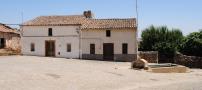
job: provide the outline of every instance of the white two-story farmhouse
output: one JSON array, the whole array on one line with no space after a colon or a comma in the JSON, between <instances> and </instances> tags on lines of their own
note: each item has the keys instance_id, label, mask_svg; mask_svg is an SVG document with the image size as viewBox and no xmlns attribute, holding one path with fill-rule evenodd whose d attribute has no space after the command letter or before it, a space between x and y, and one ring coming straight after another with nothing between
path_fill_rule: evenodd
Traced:
<instances>
[{"instance_id":1,"label":"white two-story farmhouse","mask_svg":"<svg viewBox=\"0 0 202 90\"><path fill-rule=\"evenodd\" d=\"M23 33L22 36L22 51L23 55L45 56L50 57L78 58L86 59L101 60L110 60L127 61L131 61L135 59L137 54L137 31L135 23L136 22L134 18L122 19L93 19L91 11L86 11L81 15L57 16L41 16L29 21L24 23L21 28Z\"/></svg>"}]
</instances>

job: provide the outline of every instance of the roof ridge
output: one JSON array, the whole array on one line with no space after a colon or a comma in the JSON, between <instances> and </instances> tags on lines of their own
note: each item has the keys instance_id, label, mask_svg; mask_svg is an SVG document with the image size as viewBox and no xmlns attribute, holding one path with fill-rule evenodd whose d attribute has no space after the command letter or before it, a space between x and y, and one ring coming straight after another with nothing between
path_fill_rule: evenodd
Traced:
<instances>
[{"instance_id":1,"label":"roof ridge","mask_svg":"<svg viewBox=\"0 0 202 90\"><path fill-rule=\"evenodd\" d=\"M82 15L43 15L37 17L58 17L56 16L60 17L61 16L61 17L72 16L83 16L84 18L84 15L80 14Z\"/></svg>"},{"instance_id":2,"label":"roof ridge","mask_svg":"<svg viewBox=\"0 0 202 90\"><path fill-rule=\"evenodd\" d=\"M106 18L104 19L91 19L94 20L126 20L133 19L137 19L135 18Z\"/></svg>"},{"instance_id":3,"label":"roof ridge","mask_svg":"<svg viewBox=\"0 0 202 90\"><path fill-rule=\"evenodd\" d=\"M0 28L0 32L13 33L19 34L18 31L15 30L18 30L13 28L9 26L5 25L7 24L2 24L1 22L0 26L1 24Z\"/></svg>"},{"instance_id":4,"label":"roof ridge","mask_svg":"<svg viewBox=\"0 0 202 90\"><path fill-rule=\"evenodd\" d=\"M1 26L3 26L3 28L14 30L14 29L7 25L2 23L0 23Z\"/></svg>"}]
</instances>

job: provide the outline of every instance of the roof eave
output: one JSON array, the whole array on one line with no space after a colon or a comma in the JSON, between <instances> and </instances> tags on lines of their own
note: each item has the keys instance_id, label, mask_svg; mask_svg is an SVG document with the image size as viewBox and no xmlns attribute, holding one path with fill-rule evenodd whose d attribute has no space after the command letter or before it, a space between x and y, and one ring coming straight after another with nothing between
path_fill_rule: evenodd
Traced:
<instances>
[{"instance_id":1,"label":"roof eave","mask_svg":"<svg viewBox=\"0 0 202 90\"><path fill-rule=\"evenodd\" d=\"M81 30L92 30L97 29L98 31L98 29L102 30L111 29L136 29L138 27L118 27L116 28L81 28Z\"/></svg>"},{"instance_id":2,"label":"roof eave","mask_svg":"<svg viewBox=\"0 0 202 90\"><path fill-rule=\"evenodd\" d=\"M81 26L81 24L37 24L39 25L35 24L33 24L27 25L29 24L25 25L27 24L23 25L19 25L22 26Z\"/></svg>"}]
</instances>

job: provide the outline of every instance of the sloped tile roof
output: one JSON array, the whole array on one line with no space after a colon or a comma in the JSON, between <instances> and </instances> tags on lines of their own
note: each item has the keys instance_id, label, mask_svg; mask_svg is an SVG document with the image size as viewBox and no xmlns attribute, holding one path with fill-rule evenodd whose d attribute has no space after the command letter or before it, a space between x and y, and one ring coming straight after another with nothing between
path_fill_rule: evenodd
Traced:
<instances>
[{"instance_id":1,"label":"sloped tile roof","mask_svg":"<svg viewBox=\"0 0 202 90\"><path fill-rule=\"evenodd\" d=\"M27 22L23 23L23 25L32 26L39 26L37 25L41 26L54 25L77 25L82 24L82 23L85 19L86 18L82 15L74 15L70 16L41 16Z\"/></svg>"},{"instance_id":2,"label":"sloped tile roof","mask_svg":"<svg viewBox=\"0 0 202 90\"><path fill-rule=\"evenodd\" d=\"M73 25L81 25L81 29L103 29L120 28L132 28L136 27L135 20L135 18L119 19L100 19L86 18L85 16L81 15L71 15L69 16L41 16L27 22L23 23L23 25L28 26L56 26Z\"/></svg>"},{"instance_id":3,"label":"sloped tile roof","mask_svg":"<svg viewBox=\"0 0 202 90\"><path fill-rule=\"evenodd\" d=\"M88 25L83 26L82 29L103 29L118 28L132 28L136 27L135 22L135 18L130 18L126 19L90 19L87 24Z\"/></svg>"},{"instance_id":4,"label":"sloped tile roof","mask_svg":"<svg viewBox=\"0 0 202 90\"><path fill-rule=\"evenodd\" d=\"M19 34L19 32L18 32L14 29L13 29L10 27L3 24L0 24L0 32L8 33L12 33Z\"/></svg>"}]
</instances>

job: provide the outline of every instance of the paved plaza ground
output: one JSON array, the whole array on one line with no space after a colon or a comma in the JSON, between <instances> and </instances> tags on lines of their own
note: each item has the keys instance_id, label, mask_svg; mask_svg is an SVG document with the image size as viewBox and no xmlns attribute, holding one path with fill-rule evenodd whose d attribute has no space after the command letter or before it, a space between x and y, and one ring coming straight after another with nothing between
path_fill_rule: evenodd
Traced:
<instances>
[{"instance_id":1,"label":"paved plaza ground","mask_svg":"<svg viewBox=\"0 0 202 90\"><path fill-rule=\"evenodd\" d=\"M202 90L202 70L198 69L192 69L190 73L180 73L176 74L174 73L168 74L156 73L152 73L141 70L136 70L130 69L130 63L126 62L114 62L82 60L58 58L38 57L32 56L0 56L0 90Z\"/></svg>"}]
</instances>

